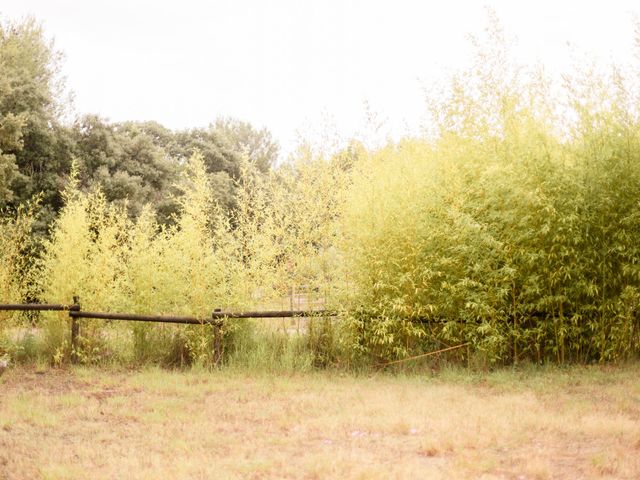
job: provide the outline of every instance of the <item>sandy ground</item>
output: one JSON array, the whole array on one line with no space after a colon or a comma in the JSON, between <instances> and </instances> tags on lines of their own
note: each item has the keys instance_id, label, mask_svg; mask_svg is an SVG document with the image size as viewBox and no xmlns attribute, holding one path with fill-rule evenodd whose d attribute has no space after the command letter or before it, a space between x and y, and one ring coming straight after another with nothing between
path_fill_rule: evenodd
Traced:
<instances>
[{"instance_id":1,"label":"sandy ground","mask_svg":"<svg viewBox=\"0 0 640 480\"><path fill-rule=\"evenodd\" d=\"M286 478L422 479L435 478L531 479L564 478L640 479L640 365L500 372L482 375L451 371L432 376L347 376L334 373L281 376L226 372L114 371L85 368L39 371L25 367L9 369L0 379L0 479L76 479L129 478L133 479Z\"/></svg>"}]
</instances>

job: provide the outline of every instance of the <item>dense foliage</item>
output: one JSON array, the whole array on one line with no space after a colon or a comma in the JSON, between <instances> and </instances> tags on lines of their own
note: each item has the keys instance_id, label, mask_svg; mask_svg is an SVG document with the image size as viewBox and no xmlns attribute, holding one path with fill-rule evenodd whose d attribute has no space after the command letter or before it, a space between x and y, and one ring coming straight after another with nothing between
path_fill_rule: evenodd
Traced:
<instances>
[{"instance_id":1,"label":"dense foliage","mask_svg":"<svg viewBox=\"0 0 640 480\"><path fill-rule=\"evenodd\" d=\"M609 75L586 72L568 79L562 96L552 95L548 81L538 73L511 66L499 29L494 23L486 46L481 45L473 68L454 78L445 98L432 104L436 134L428 141L404 141L373 153L356 174L346 209L346 245L356 286L352 302L354 327L360 331L357 346L362 352L386 359L468 341L474 348L459 351L459 357L479 362L515 362L521 359L564 361L614 360L638 353L640 342L637 308L640 291L638 236L640 232L640 126L637 72L625 78L618 68Z\"/></svg>"},{"instance_id":2,"label":"dense foliage","mask_svg":"<svg viewBox=\"0 0 640 480\"><path fill-rule=\"evenodd\" d=\"M640 352L640 324L637 311L640 295L640 126L639 70L580 71L557 86L538 71L513 64L498 24L492 22L485 41L474 41L478 55L469 70L459 73L429 104L432 129L421 138L408 138L372 151L356 143L327 158L303 148L290 163L272 169L277 151L267 132L233 120L221 120L205 129L174 133L155 123L110 124L97 117L84 117L66 131L68 144L78 164L61 196L59 211L38 251L20 245L34 218L23 209L16 220L4 220L1 240L0 289L5 298L68 302L77 294L88 310L207 315L213 308L236 309L265 308L304 288L307 304L338 309L337 321L312 320L296 335L246 322L225 324L225 362L250 365L284 362L291 366L376 364L451 346L466 345L448 354L450 360L480 366L528 361L581 362L620 360ZM83 327L80 357L89 362L113 356L136 361L212 363L212 335L209 327L118 326L87 322ZM67 315L45 316L42 350L50 360L63 361L70 357ZM16 174L18 152L4 155L6 177ZM16 197L5 181L5 199ZM6 123L20 113L3 113ZM10 141L0 139L9 153Z\"/></svg>"}]
</instances>

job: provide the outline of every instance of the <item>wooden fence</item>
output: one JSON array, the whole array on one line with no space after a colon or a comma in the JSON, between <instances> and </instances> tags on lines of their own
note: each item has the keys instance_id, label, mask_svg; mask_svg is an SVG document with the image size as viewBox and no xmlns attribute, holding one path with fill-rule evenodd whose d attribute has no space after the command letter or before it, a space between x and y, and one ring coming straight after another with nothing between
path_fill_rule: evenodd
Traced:
<instances>
[{"instance_id":1,"label":"wooden fence","mask_svg":"<svg viewBox=\"0 0 640 480\"><path fill-rule=\"evenodd\" d=\"M67 311L71 320L71 335L72 361L77 361L78 341L80 330L79 319L97 319L121 321L130 321L198 325L211 325L214 330L214 358L216 362L220 360L222 349L222 330L225 320L234 319L252 318L256 319L306 317L332 317L337 315L336 311L322 310L296 310L272 311L223 312L219 309L215 309L208 317L201 318L189 316L142 315L138 314L97 312L82 311L79 297L74 297L72 304L40 304L36 303L20 304L0 304L0 311Z\"/></svg>"}]
</instances>

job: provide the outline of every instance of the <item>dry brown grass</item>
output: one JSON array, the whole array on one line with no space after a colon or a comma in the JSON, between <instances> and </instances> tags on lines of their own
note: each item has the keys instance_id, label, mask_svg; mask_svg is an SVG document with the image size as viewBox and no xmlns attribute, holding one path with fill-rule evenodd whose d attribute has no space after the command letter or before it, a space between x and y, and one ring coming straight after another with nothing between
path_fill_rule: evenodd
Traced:
<instances>
[{"instance_id":1,"label":"dry brown grass","mask_svg":"<svg viewBox=\"0 0 640 480\"><path fill-rule=\"evenodd\" d=\"M0 479L133 478L363 478L502 478L525 479L566 478L640 478L640 365L616 368L573 368L568 370L501 372L485 375L450 372L435 377L359 377L324 374L293 376L251 376L237 373L175 372L148 370L137 372L107 372L93 369L49 370L41 373L25 368L10 369L0 380Z\"/></svg>"}]
</instances>

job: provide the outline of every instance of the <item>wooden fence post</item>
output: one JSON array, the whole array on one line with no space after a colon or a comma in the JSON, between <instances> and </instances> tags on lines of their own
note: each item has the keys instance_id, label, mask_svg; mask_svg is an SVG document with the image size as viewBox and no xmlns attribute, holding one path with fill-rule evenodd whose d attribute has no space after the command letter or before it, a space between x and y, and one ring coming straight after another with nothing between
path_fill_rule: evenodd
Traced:
<instances>
[{"instance_id":1,"label":"wooden fence post","mask_svg":"<svg viewBox=\"0 0 640 480\"><path fill-rule=\"evenodd\" d=\"M79 358L78 353L79 344L78 346L79 329L79 325L78 321L76 317L70 315L71 317L71 362L76 364ZM73 296L73 306L71 306L75 308L70 308L70 312L73 311L80 311L80 300L78 296Z\"/></svg>"},{"instance_id":2,"label":"wooden fence post","mask_svg":"<svg viewBox=\"0 0 640 480\"><path fill-rule=\"evenodd\" d=\"M219 365L222 360L223 351L222 334L223 320L214 315L213 318L214 341L213 348L213 357L214 365ZM222 309L215 309L213 314L220 313Z\"/></svg>"}]
</instances>

